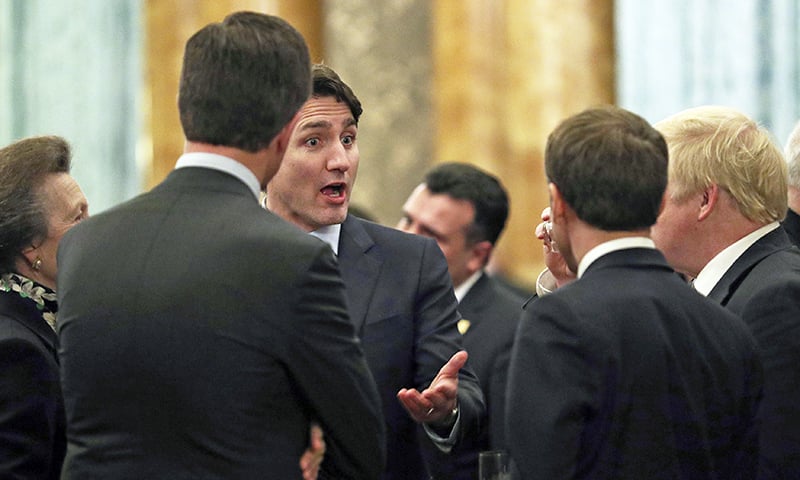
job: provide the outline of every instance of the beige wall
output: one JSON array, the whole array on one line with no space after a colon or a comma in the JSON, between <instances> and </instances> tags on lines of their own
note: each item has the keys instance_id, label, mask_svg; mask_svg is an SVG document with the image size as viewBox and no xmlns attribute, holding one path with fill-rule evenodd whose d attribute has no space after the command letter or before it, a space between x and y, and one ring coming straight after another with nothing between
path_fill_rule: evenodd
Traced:
<instances>
[{"instance_id":1,"label":"beige wall","mask_svg":"<svg viewBox=\"0 0 800 480\"><path fill-rule=\"evenodd\" d=\"M370 209L384 224L396 223L402 202L430 164L443 161L464 161L480 166L499 176L509 190L512 203L510 220L495 257L495 266L518 282L530 287L542 266L541 249L532 232L547 201L542 155L547 135L560 119L591 105L614 102L613 0L383 0L275 0L271 1L195 0L146 0L149 133L153 155L148 187L160 181L172 168L183 147L176 106L177 87L183 43L199 27L241 8L282 15L307 37L314 61L324 61L338 71L361 99L365 110L358 135L362 161L353 202Z\"/></svg>"}]
</instances>

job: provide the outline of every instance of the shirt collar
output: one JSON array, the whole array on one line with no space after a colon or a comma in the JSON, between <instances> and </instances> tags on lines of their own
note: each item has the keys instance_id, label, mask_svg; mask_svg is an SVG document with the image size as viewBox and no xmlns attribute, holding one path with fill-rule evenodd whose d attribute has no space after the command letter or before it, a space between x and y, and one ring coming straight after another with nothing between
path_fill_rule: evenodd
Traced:
<instances>
[{"instance_id":1,"label":"shirt collar","mask_svg":"<svg viewBox=\"0 0 800 480\"><path fill-rule=\"evenodd\" d=\"M476 283L483 273L483 268L474 273L468 278L458 286L454 288L454 292L458 302L460 303L463 298L467 295L472 286Z\"/></svg>"},{"instance_id":2,"label":"shirt collar","mask_svg":"<svg viewBox=\"0 0 800 480\"><path fill-rule=\"evenodd\" d=\"M231 158L216 154L205 152L192 152L190 153L184 153L178 160L175 167L176 169L188 167L197 167L213 169L227 173L241 180L253 193L256 199L259 199L260 189L260 185L258 180L254 173L241 163Z\"/></svg>"},{"instance_id":3,"label":"shirt collar","mask_svg":"<svg viewBox=\"0 0 800 480\"><path fill-rule=\"evenodd\" d=\"M738 240L721 251L706 264L695 279L693 283L694 288L700 293L707 296L727 271L744 252L758 240L779 226L779 222L773 222L754 231Z\"/></svg>"},{"instance_id":4,"label":"shirt collar","mask_svg":"<svg viewBox=\"0 0 800 480\"><path fill-rule=\"evenodd\" d=\"M646 237L624 237L604 242L598 245L589 250L579 262L577 275L579 279L590 265L603 256L612 252L619 250L635 248L648 248L655 249L655 245L651 239Z\"/></svg>"},{"instance_id":5,"label":"shirt collar","mask_svg":"<svg viewBox=\"0 0 800 480\"><path fill-rule=\"evenodd\" d=\"M338 248L341 229L341 224L333 224L318 229L308 233L322 240L330 246L334 253L334 254L338 256Z\"/></svg>"}]
</instances>

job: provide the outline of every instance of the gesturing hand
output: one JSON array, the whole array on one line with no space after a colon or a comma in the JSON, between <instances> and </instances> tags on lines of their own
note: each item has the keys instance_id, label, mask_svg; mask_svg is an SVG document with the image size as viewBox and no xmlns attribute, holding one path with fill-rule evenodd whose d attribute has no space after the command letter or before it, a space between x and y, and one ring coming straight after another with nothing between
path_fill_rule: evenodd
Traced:
<instances>
[{"instance_id":1,"label":"gesturing hand","mask_svg":"<svg viewBox=\"0 0 800 480\"><path fill-rule=\"evenodd\" d=\"M467 352L462 350L454 354L451 358L440 370L427 389L420 392L413 388L409 389L401 389L396 396L414 420L419 423L430 423L434 424L441 423L449 419L451 414L457 403L458 377L459 371L466 363L468 356Z\"/></svg>"}]
</instances>

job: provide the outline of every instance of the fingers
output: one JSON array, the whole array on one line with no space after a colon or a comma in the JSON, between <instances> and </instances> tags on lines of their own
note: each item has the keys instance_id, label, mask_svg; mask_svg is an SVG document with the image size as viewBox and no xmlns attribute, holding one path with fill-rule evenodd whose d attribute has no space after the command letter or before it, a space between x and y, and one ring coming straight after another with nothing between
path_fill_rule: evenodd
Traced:
<instances>
[{"instance_id":1,"label":"fingers","mask_svg":"<svg viewBox=\"0 0 800 480\"><path fill-rule=\"evenodd\" d=\"M309 448L305 451L300 460L300 466L304 480L315 480L318 475L320 466L323 460L326 449L326 445L323 436L323 431L319 425L312 423L310 428L309 443Z\"/></svg>"},{"instance_id":2,"label":"fingers","mask_svg":"<svg viewBox=\"0 0 800 480\"><path fill-rule=\"evenodd\" d=\"M468 358L467 351L462 350L455 353L445 365L440 370L437 379L442 376L451 377L457 377L460 370L465 364Z\"/></svg>"},{"instance_id":3,"label":"fingers","mask_svg":"<svg viewBox=\"0 0 800 480\"><path fill-rule=\"evenodd\" d=\"M541 214L541 218L543 222L548 222L551 218L551 210L549 206L545 208L544 208Z\"/></svg>"},{"instance_id":4,"label":"fingers","mask_svg":"<svg viewBox=\"0 0 800 480\"><path fill-rule=\"evenodd\" d=\"M310 430L310 438L311 450L319 452L323 454L326 449L326 445L323 438L323 432L320 426L316 423L312 423Z\"/></svg>"},{"instance_id":5,"label":"fingers","mask_svg":"<svg viewBox=\"0 0 800 480\"><path fill-rule=\"evenodd\" d=\"M426 422L435 406L429 400L424 397L415 389L401 389L397 395L398 399L409 414L417 423Z\"/></svg>"},{"instance_id":6,"label":"fingers","mask_svg":"<svg viewBox=\"0 0 800 480\"><path fill-rule=\"evenodd\" d=\"M547 233L545 227L547 222L541 222L536 226L535 230L535 234L538 239L543 240L545 239Z\"/></svg>"}]
</instances>

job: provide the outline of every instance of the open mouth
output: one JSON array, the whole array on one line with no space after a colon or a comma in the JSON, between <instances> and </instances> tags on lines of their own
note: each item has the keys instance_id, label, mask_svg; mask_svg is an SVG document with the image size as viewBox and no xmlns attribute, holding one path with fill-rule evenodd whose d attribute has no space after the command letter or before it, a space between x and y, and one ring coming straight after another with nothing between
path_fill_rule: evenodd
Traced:
<instances>
[{"instance_id":1,"label":"open mouth","mask_svg":"<svg viewBox=\"0 0 800 480\"><path fill-rule=\"evenodd\" d=\"M341 183L334 183L336 184L331 184L324 187L320 190L322 194L328 197L333 198L338 198L344 195L345 188L345 184Z\"/></svg>"}]
</instances>

